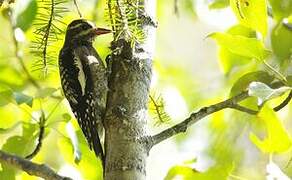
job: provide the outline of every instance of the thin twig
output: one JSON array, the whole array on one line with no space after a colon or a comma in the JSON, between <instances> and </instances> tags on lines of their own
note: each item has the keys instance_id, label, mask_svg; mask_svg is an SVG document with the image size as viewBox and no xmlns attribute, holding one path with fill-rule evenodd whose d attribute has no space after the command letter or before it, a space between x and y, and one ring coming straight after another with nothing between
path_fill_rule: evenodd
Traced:
<instances>
[{"instance_id":1,"label":"thin twig","mask_svg":"<svg viewBox=\"0 0 292 180\"><path fill-rule=\"evenodd\" d=\"M14 34L16 29L17 28L12 16L12 12L9 8L9 14L8 12L9 18L9 23L10 23L13 35L12 34L13 40L13 44L14 42L15 49L14 53L16 58L19 62L23 71L27 77L28 81L34 86L37 88L40 88L40 86L31 75L26 67L24 63L23 58L20 52L19 45L19 44Z\"/></svg>"},{"instance_id":2,"label":"thin twig","mask_svg":"<svg viewBox=\"0 0 292 180\"><path fill-rule=\"evenodd\" d=\"M74 0L74 4L76 8L80 18L82 18L82 15L80 11L77 3L76 0Z\"/></svg>"},{"instance_id":3,"label":"thin twig","mask_svg":"<svg viewBox=\"0 0 292 180\"><path fill-rule=\"evenodd\" d=\"M25 158L27 159L31 159L36 156L39 152L42 146L45 132L45 128L47 127L46 121L47 122L55 111L62 101L61 99L53 108L49 114L47 115L49 116L45 116L43 109L41 109L41 117L39 119L39 123L38 121L39 127L39 131L38 142L35 148L32 153L26 156Z\"/></svg>"},{"instance_id":4,"label":"thin twig","mask_svg":"<svg viewBox=\"0 0 292 180\"><path fill-rule=\"evenodd\" d=\"M24 158L29 159L31 159L36 156L39 152L42 146L42 144L45 132L45 124L46 120L47 120L43 111L42 109L42 113L41 116L39 120L39 130L38 143L37 145L31 154L28 155Z\"/></svg>"},{"instance_id":5,"label":"thin twig","mask_svg":"<svg viewBox=\"0 0 292 180\"><path fill-rule=\"evenodd\" d=\"M50 30L52 26L52 24L54 13L54 9L55 7L54 2L55 4L54 0L51 0L51 4L50 17L47 24L44 36L43 37L44 47L42 53L43 57L43 61L44 65L45 74L48 72L46 72L47 70L47 52L48 42L50 34Z\"/></svg>"},{"instance_id":6,"label":"thin twig","mask_svg":"<svg viewBox=\"0 0 292 180\"><path fill-rule=\"evenodd\" d=\"M112 13L114 13L112 11L111 0L108 0L108 5L107 3L109 12L111 27L112 25L112 30L114 34L114 39L116 37L115 34L115 26L113 17Z\"/></svg>"},{"instance_id":7,"label":"thin twig","mask_svg":"<svg viewBox=\"0 0 292 180\"><path fill-rule=\"evenodd\" d=\"M237 111L240 111L245 112L249 114L255 115L260 111L253 110L246 107L242 106L238 104L233 104L233 105L228 108L239 110Z\"/></svg>"},{"instance_id":8,"label":"thin twig","mask_svg":"<svg viewBox=\"0 0 292 180\"><path fill-rule=\"evenodd\" d=\"M256 111L248 109L238 105L237 104L245 99L249 97L247 92L243 92L238 95L226 100L210 106L202 108L197 112L193 113L186 119L180 123L173 126L151 137L150 140L149 144L150 148L159 143L173 136L186 131L188 127L197 122L203 118L213 113L221 110L227 108L231 108L245 112L249 113L253 115L257 112Z\"/></svg>"},{"instance_id":9,"label":"thin twig","mask_svg":"<svg viewBox=\"0 0 292 180\"><path fill-rule=\"evenodd\" d=\"M274 108L274 111L278 111L285 107L291 100L292 98L292 92L291 90L288 96L281 104Z\"/></svg>"},{"instance_id":10,"label":"thin twig","mask_svg":"<svg viewBox=\"0 0 292 180\"><path fill-rule=\"evenodd\" d=\"M179 16L179 11L178 4L178 0L174 0L174 12L177 17Z\"/></svg>"},{"instance_id":11,"label":"thin twig","mask_svg":"<svg viewBox=\"0 0 292 180\"><path fill-rule=\"evenodd\" d=\"M43 178L46 180L72 180L71 178L58 175L55 171L46 165L44 164L40 164L34 163L28 160L22 158L18 156L9 154L0 150L0 161L1 163L9 165L22 170L26 172L30 175L32 175Z\"/></svg>"},{"instance_id":12,"label":"thin twig","mask_svg":"<svg viewBox=\"0 0 292 180\"><path fill-rule=\"evenodd\" d=\"M95 22L96 22L97 18L97 13L96 8L97 10L99 0L95 0L94 4L94 8L92 12L92 21Z\"/></svg>"}]
</instances>

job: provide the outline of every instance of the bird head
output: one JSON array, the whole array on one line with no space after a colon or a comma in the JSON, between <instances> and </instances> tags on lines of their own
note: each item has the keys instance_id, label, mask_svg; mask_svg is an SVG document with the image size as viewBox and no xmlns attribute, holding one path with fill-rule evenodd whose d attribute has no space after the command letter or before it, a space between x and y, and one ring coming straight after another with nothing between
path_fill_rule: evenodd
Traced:
<instances>
[{"instance_id":1,"label":"bird head","mask_svg":"<svg viewBox=\"0 0 292 180\"><path fill-rule=\"evenodd\" d=\"M77 43L88 42L92 43L92 42L96 36L109 33L112 31L107 29L95 27L95 25L91 22L87 20L83 19L77 19L79 20L75 20L70 23L67 28L66 33L65 43Z\"/></svg>"}]
</instances>

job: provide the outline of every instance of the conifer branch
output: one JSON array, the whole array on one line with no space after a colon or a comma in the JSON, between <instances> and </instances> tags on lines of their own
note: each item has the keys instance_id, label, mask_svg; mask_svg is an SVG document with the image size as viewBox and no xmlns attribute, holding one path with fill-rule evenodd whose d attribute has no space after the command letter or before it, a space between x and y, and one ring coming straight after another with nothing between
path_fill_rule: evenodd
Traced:
<instances>
[{"instance_id":1,"label":"conifer branch","mask_svg":"<svg viewBox=\"0 0 292 180\"><path fill-rule=\"evenodd\" d=\"M119 38L125 39L130 42L131 42L132 46L135 42L142 42L145 38L144 32L142 31L141 26L144 18L142 18L141 14L143 14L142 6L139 4L141 4L141 0L107 0L107 10L106 19L109 21L113 31L114 31L114 40L121 39Z\"/></svg>"},{"instance_id":2,"label":"conifer branch","mask_svg":"<svg viewBox=\"0 0 292 180\"><path fill-rule=\"evenodd\" d=\"M170 117L165 111L164 102L161 96L156 97L151 95L149 95L150 101L150 108L148 109L152 110L155 115L154 119L158 121L154 124L162 124L167 122L170 121L171 118Z\"/></svg>"},{"instance_id":3,"label":"conifer branch","mask_svg":"<svg viewBox=\"0 0 292 180\"><path fill-rule=\"evenodd\" d=\"M34 24L36 28L34 32L35 36L35 40L32 43L32 52L38 59L33 66L34 70L42 70L45 76L48 72L49 66L54 66L54 60L58 58L56 58L56 52L50 49L54 48L53 44L59 40L59 35L63 34L64 31L58 26L66 24L62 22L62 14L68 11L66 7L63 7L63 4L67 2L67 0L38 0L39 7L38 8L43 11L37 13L36 21Z\"/></svg>"}]
</instances>

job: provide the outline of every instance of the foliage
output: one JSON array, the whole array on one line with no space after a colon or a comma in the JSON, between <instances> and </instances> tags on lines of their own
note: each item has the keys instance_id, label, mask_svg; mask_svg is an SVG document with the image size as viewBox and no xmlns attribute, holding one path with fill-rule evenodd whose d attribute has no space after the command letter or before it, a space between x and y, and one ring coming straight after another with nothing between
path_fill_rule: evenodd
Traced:
<instances>
[{"instance_id":1,"label":"foliage","mask_svg":"<svg viewBox=\"0 0 292 180\"><path fill-rule=\"evenodd\" d=\"M266 164L268 175L277 168L283 175L292 176L291 162L291 103L280 112L275 112L273 108L283 102L291 91L292 79L291 68L292 62L292 31L289 27L292 22L292 0L211 0L207 5L211 12L231 8L237 23L220 32L209 33L205 28L201 28L204 23L197 21L197 6L199 1L191 0L178 1L179 18L174 15L172 1L158 1L158 27L152 91L160 94L149 104L150 114L155 123L163 126L149 127L153 132L182 120L188 116L189 110L193 111L233 96L243 91L248 91L253 96L240 105L259 111L257 116L231 110L217 112L192 128L185 134L174 139L175 145L160 149L156 155L150 153L150 175L157 174L155 179L164 177L168 180L177 178L188 179L263 179L266 174L263 169ZM62 94L56 64L58 52L62 43L66 26L71 20L79 17L71 1L61 0L20 0L13 3L3 3L1 7L0 56L0 129L0 143L1 149L24 157L33 152L38 143L41 117L45 119L43 123L45 130L42 146L32 161L48 164L55 169L81 179L97 179L102 177L101 163L89 149L83 136ZM97 16L97 24L104 24L104 18L114 32L114 40L125 38L134 43L141 42L146 38L140 29L145 18L141 12L143 8L139 4L140 0L105 0L92 5L92 1L79 1L82 14L88 19ZM0 179L31 179L33 177L1 164ZM218 62L220 67L217 67L215 59L200 59L192 57L187 62L185 54L191 54L195 51L199 54L214 54L212 45L213 39L218 47ZM102 36L95 44L101 57L105 57L110 51L106 48L112 39ZM201 52L200 47L205 45L210 46L207 52ZM191 163L178 163L186 159L194 159L198 159ZM177 150L183 155L178 158L171 153ZM40 70L48 76L41 76L33 70ZM164 162L158 158L168 156ZM221 68L222 74L214 72ZM194 41L193 35L200 36ZM206 66L214 69L203 70ZM191 153L185 153L187 148ZM168 44L175 41L173 46ZM154 160L159 159L159 164Z\"/></svg>"}]
</instances>

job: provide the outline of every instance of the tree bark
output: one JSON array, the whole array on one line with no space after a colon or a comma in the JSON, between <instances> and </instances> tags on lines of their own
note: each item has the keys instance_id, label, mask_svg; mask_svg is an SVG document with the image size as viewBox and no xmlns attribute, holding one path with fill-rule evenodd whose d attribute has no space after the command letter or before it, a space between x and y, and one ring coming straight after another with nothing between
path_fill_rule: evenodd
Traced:
<instances>
[{"instance_id":1,"label":"tree bark","mask_svg":"<svg viewBox=\"0 0 292 180\"><path fill-rule=\"evenodd\" d=\"M144 0L142 4L144 11L141 18L144 18L142 28L145 34L145 40L141 44L136 43L134 47L131 47L130 43L122 39L118 40L112 44L113 52L111 62L111 73L109 79L109 90L107 98L106 114L104 119L105 133L105 176L105 180L142 180L146 178L146 161L149 150L148 145L146 140L148 136L146 129L147 121L147 110L149 94L149 90L152 73L152 59L154 51L155 35L155 26L152 20L155 14L155 0Z\"/></svg>"}]
</instances>

